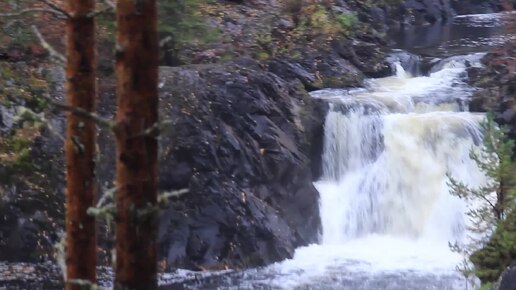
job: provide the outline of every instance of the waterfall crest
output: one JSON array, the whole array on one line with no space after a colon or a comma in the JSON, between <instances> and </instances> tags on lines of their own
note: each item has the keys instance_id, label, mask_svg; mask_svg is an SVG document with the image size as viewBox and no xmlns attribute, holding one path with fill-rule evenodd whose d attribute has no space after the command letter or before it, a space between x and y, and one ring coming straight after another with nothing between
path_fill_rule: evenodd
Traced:
<instances>
[{"instance_id":1,"label":"waterfall crest","mask_svg":"<svg viewBox=\"0 0 516 290\"><path fill-rule=\"evenodd\" d=\"M460 256L449 249L449 242L462 241L467 238L467 203L449 194L447 174L451 174L467 184L475 186L485 183L485 177L470 156L470 150L481 145L482 135L479 123L485 116L467 112L467 98L473 90L464 82L466 66L479 65L480 54L461 57L454 57L437 62L428 76L411 76L417 70L412 58L397 58L393 64L397 71L395 75L387 78L369 80L366 89L349 91L333 90L317 92L314 97L327 99L330 103L330 109L326 118L322 178L315 184L320 193L320 209L322 225L321 247L354 245L353 253L346 251L345 255L351 255L358 260L362 259L359 253L362 247L376 247L389 251L384 245L394 243L408 249L410 258L416 261L431 252L449 256L444 259L446 266L435 260L435 267L447 267L460 261ZM392 263L396 263L396 253L390 253ZM376 264L373 257L364 257L369 263ZM407 72L402 61L413 71Z\"/></svg>"}]
</instances>

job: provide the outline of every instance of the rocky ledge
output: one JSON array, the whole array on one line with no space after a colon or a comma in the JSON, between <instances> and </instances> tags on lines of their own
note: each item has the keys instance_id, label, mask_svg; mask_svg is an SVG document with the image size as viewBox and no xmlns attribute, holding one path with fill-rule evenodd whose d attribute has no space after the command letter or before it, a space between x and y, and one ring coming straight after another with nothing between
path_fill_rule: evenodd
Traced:
<instances>
[{"instance_id":1,"label":"rocky ledge","mask_svg":"<svg viewBox=\"0 0 516 290\"><path fill-rule=\"evenodd\" d=\"M161 136L160 189L165 190L188 188L189 192L171 201L170 207L162 212L159 243L161 256L166 257L169 264L174 267L199 269L244 267L271 263L291 256L296 247L317 241L317 235L319 230L318 195L312 184L317 165L312 162L312 156L320 155L320 144L324 115L324 105L308 95L300 81L287 82L276 75L260 68L259 64L251 60L242 60L226 65L211 65L161 69L161 116L172 120L171 131Z\"/></svg>"}]
</instances>

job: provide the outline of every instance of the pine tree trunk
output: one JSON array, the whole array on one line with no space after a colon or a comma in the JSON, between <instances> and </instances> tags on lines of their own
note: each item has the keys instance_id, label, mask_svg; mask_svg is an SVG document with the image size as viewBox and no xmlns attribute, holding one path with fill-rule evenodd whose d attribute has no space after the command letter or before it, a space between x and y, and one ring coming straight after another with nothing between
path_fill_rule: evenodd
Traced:
<instances>
[{"instance_id":1,"label":"pine tree trunk","mask_svg":"<svg viewBox=\"0 0 516 290\"><path fill-rule=\"evenodd\" d=\"M117 151L116 184L117 189L116 198L117 207L116 230L116 268L115 289L132 290L152 290L157 288L156 272L157 268L156 246L157 224L157 138L144 133L145 130L155 125L158 120L158 46L156 0L117 0L117 41L116 62L117 84L117 125L115 130Z\"/></svg>"},{"instance_id":2,"label":"pine tree trunk","mask_svg":"<svg viewBox=\"0 0 516 290\"><path fill-rule=\"evenodd\" d=\"M87 209L95 204L95 163L96 123L68 112L65 148L66 152L66 175L67 181L66 204L66 242L67 290L80 290L80 286L69 281L76 279L87 280L93 283L96 281L96 227L95 218L87 214ZM93 18L88 16L95 9L95 0L67 0L67 10L71 17L67 20L66 27L67 42L66 55L67 59L66 72L67 81L66 86L67 101L68 105L80 108L90 112L95 112L96 93L95 66L96 62L95 43L95 23Z\"/></svg>"}]
</instances>

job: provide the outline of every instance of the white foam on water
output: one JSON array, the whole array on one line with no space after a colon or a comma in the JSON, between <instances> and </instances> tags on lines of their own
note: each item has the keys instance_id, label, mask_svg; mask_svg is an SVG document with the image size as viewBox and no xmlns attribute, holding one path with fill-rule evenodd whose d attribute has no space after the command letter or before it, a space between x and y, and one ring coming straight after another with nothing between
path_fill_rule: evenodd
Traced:
<instances>
[{"instance_id":1,"label":"white foam on water","mask_svg":"<svg viewBox=\"0 0 516 290\"><path fill-rule=\"evenodd\" d=\"M317 93L318 97L328 99L331 103L325 126L325 141L323 159L323 176L315 185L320 194L320 209L322 228L320 244L298 249L293 259L272 266L278 276L270 282L277 287L291 289L307 287L330 275L352 275L356 273L371 275L405 275L426 275L448 277L451 290L461 278L455 268L464 258L450 250L449 243L461 242L468 238L466 213L468 205L463 201L449 194L446 175L450 174L471 186L481 185L486 179L469 155L471 149L479 146L482 134L478 125L483 115L458 111L457 98L467 97L472 90L461 80L467 65L474 65L481 56L451 57L439 64L440 68L427 76L411 77L398 63L396 76L368 81L367 90L352 91L328 91Z\"/></svg>"}]
</instances>

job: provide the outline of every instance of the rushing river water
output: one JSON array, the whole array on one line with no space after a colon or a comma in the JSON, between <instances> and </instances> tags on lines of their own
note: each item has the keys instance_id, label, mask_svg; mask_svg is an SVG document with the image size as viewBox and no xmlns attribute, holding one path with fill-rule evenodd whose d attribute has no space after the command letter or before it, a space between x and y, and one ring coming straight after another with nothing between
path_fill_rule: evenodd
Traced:
<instances>
[{"instance_id":1,"label":"rushing river water","mask_svg":"<svg viewBox=\"0 0 516 290\"><path fill-rule=\"evenodd\" d=\"M314 92L313 97L325 99L330 103L330 110L326 118L323 160L323 177L315 183L320 195L320 207L322 230L319 244L297 249L294 258L262 268L236 272L222 272L205 274L183 271L164 276L163 289L338 289L359 290L364 289L407 290L411 289L460 290L473 288L455 268L463 258L450 250L449 243L468 241L466 210L470 205L449 194L446 174L450 174L473 187L480 184L486 179L469 156L470 149L481 145L482 133L478 124L484 115L468 113L468 98L475 89L466 84L466 67L480 66L481 52L514 36L503 25L515 14L490 14L483 15L461 16L448 26L421 28L417 31L393 34L400 48L434 57L441 56L422 74L420 57L396 49L390 58L396 72L393 76L368 80L363 89L343 90L325 90Z\"/></svg>"}]
</instances>

